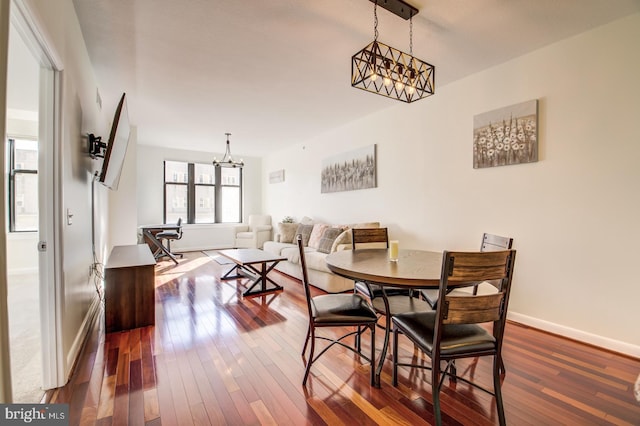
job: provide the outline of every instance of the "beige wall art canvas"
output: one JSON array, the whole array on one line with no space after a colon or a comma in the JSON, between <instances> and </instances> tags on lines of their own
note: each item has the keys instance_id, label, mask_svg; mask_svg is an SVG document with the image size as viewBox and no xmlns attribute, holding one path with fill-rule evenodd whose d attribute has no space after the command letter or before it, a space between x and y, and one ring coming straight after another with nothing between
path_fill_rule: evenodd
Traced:
<instances>
[{"instance_id":1,"label":"beige wall art canvas","mask_svg":"<svg viewBox=\"0 0 640 426\"><path fill-rule=\"evenodd\" d=\"M538 161L538 100L532 100L480 114L474 117L473 144L473 168L483 168L508 165L534 162Z\"/></svg>"}]
</instances>

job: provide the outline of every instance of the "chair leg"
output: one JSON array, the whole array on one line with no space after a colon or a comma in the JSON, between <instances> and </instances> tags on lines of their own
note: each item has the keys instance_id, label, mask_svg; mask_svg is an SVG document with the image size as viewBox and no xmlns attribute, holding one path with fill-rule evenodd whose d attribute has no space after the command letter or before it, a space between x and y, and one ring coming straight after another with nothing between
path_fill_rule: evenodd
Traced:
<instances>
[{"instance_id":1,"label":"chair leg","mask_svg":"<svg viewBox=\"0 0 640 426\"><path fill-rule=\"evenodd\" d=\"M310 326L309 335L311 340L310 353L308 358L305 372L302 385L305 386L309 375L311 366L314 360L315 340L315 332L314 327Z\"/></svg>"},{"instance_id":2,"label":"chair leg","mask_svg":"<svg viewBox=\"0 0 640 426\"><path fill-rule=\"evenodd\" d=\"M357 332L355 336L355 346L358 353L362 352L361 351L361 333L365 332L362 326L357 326Z\"/></svg>"},{"instance_id":3,"label":"chair leg","mask_svg":"<svg viewBox=\"0 0 640 426\"><path fill-rule=\"evenodd\" d=\"M440 387L440 363L439 359L436 363L432 358L432 390L433 410L435 419L435 423L437 426L441 426L442 422L441 415L439 395Z\"/></svg>"},{"instance_id":4,"label":"chair leg","mask_svg":"<svg viewBox=\"0 0 640 426\"><path fill-rule=\"evenodd\" d=\"M175 256L180 256L178 257L183 258L183 254L181 253L173 253L171 249L171 239L167 239L167 247L168 251L174 255Z\"/></svg>"},{"instance_id":5,"label":"chair leg","mask_svg":"<svg viewBox=\"0 0 640 426\"><path fill-rule=\"evenodd\" d=\"M494 390L497 408L498 413L499 423L502 426L506 425L503 403L501 391L500 374L500 366L502 361L501 358L496 355L495 357L494 355L493 368Z\"/></svg>"},{"instance_id":6,"label":"chair leg","mask_svg":"<svg viewBox=\"0 0 640 426\"><path fill-rule=\"evenodd\" d=\"M499 372L502 374L506 374L506 369L503 360L502 356L500 354L499 359Z\"/></svg>"},{"instance_id":7,"label":"chair leg","mask_svg":"<svg viewBox=\"0 0 640 426\"><path fill-rule=\"evenodd\" d=\"M375 370L376 365L375 358L375 334L376 324L372 324L370 328L371 328L371 356L370 361L370 382L371 386L376 386L376 382L375 377L376 377Z\"/></svg>"},{"instance_id":8,"label":"chair leg","mask_svg":"<svg viewBox=\"0 0 640 426\"><path fill-rule=\"evenodd\" d=\"M457 381L457 369L455 364L455 360L452 360L450 364L449 370L450 376L449 376L451 381L454 383L458 382Z\"/></svg>"},{"instance_id":9,"label":"chair leg","mask_svg":"<svg viewBox=\"0 0 640 426\"><path fill-rule=\"evenodd\" d=\"M397 377L398 363L398 330L396 326L393 331L393 336L392 359L393 363L392 378L392 385L395 387L398 383Z\"/></svg>"},{"instance_id":10,"label":"chair leg","mask_svg":"<svg viewBox=\"0 0 640 426\"><path fill-rule=\"evenodd\" d=\"M302 353L303 357L304 356L309 340L311 333L311 322L308 327L306 338L303 348Z\"/></svg>"}]
</instances>

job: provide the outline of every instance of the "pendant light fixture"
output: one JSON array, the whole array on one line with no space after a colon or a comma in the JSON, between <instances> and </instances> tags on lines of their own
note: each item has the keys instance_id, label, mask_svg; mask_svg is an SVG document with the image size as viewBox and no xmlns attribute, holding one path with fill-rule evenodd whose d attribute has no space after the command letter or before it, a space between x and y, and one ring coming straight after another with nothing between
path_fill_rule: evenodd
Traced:
<instances>
[{"instance_id":1,"label":"pendant light fixture","mask_svg":"<svg viewBox=\"0 0 640 426\"><path fill-rule=\"evenodd\" d=\"M418 10L401 0L371 0L374 4L374 40L357 53L352 56L352 68L351 83L353 87L405 102L410 103L434 94L435 66L414 57L412 52L413 44L412 17L417 14ZM378 3L386 9L406 20L408 19L410 24L410 48L408 54L378 41L378 26L377 9Z\"/></svg>"},{"instance_id":2,"label":"pendant light fixture","mask_svg":"<svg viewBox=\"0 0 640 426\"><path fill-rule=\"evenodd\" d=\"M245 165L242 159L238 162L239 161L233 161L230 151L230 144L229 137L232 133L224 133L227 137L226 144L226 150L223 159L219 161L215 156L213 160L213 165L217 167L226 167L241 168Z\"/></svg>"}]
</instances>

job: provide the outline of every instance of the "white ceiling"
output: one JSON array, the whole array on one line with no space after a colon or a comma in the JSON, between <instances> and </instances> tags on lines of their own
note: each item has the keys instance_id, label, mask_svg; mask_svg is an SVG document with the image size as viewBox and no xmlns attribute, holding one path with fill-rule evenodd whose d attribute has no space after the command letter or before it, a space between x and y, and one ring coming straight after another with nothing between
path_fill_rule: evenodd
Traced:
<instances>
[{"instance_id":1,"label":"white ceiling","mask_svg":"<svg viewBox=\"0 0 640 426\"><path fill-rule=\"evenodd\" d=\"M138 143L214 152L224 151L225 132L232 132L231 143L233 155L259 156L295 143L379 110L400 105L397 101L350 87L351 56L373 40L373 3L367 0L129 0L73 0L97 78L104 107L113 110L121 93L126 91L131 122L138 127ZM413 21L413 54L436 67L436 97L439 87L572 35L640 11L640 0L407 0L420 11ZM405 52L409 51L409 23L379 7L379 40ZM411 109L416 104L401 104ZM430 97L418 102L430 102Z\"/></svg>"}]
</instances>

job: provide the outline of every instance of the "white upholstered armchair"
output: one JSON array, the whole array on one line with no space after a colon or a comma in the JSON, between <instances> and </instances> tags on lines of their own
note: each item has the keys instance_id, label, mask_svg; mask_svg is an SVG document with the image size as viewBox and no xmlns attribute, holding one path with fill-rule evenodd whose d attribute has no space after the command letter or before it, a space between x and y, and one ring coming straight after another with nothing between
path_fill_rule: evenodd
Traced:
<instances>
[{"instance_id":1,"label":"white upholstered armchair","mask_svg":"<svg viewBox=\"0 0 640 426\"><path fill-rule=\"evenodd\" d=\"M271 224L271 216L267 215L249 215L248 224L240 224L236 228L235 248L262 248L265 241L271 240L272 225Z\"/></svg>"}]
</instances>

